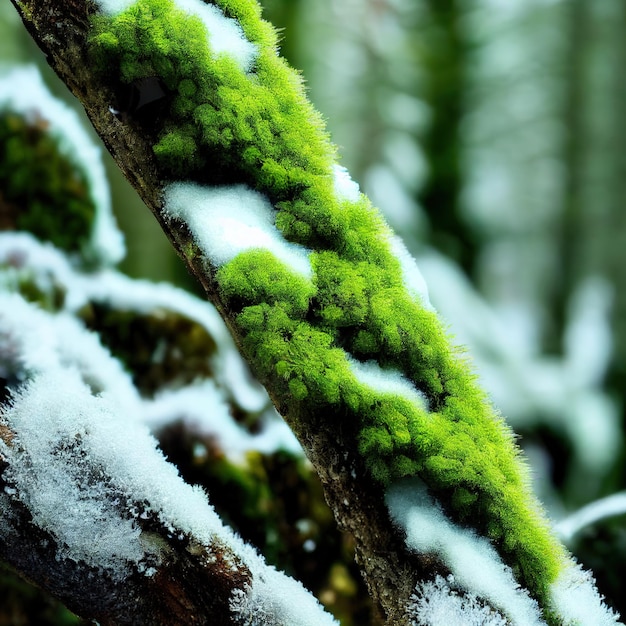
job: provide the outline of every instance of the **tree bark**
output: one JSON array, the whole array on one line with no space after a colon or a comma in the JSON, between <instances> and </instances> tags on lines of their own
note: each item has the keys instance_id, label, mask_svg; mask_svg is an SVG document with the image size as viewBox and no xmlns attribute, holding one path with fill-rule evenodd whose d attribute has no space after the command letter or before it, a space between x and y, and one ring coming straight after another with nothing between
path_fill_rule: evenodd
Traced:
<instances>
[{"instance_id":1,"label":"tree bark","mask_svg":"<svg viewBox=\"0 0 626 626\"><path fill-rule=\"evenodd\" d=\"M27 507L10 495L15 491L4 479L0 478L0 509L3 513L3 528L0 534L0 557L7 561L26 578L61 600L69 609L82 616L96 620L103 625L122 625L211 624L222 625L233 624L229 604L233 589L242 587L251 580L250 572L230 550L218 544L210 545L210 551L191 537L171 532L155 519L138 519L137 523L142 526L142 537L158 548L161 563L155 565L155 573L151 577L137 571L119 581L109 570L95 567L66 558L58 558L58 546L54 537L33 523L32 516ZM3 424L0 428L0 439L10 447L16 444L14 434ZM0 452L0 477L6 466L6 460Z\"/></svg>"}]
</instances>

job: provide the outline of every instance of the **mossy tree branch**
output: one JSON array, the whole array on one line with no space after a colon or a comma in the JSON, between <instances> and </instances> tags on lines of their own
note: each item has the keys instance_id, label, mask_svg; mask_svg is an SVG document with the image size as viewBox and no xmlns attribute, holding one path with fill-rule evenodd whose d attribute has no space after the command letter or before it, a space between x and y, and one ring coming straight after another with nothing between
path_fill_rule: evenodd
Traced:
<instances>
[{"instance_id":1,"label":"mossy tree branch","mask_svg":"<svg viewBox=\"0 0 626 626\"><path fill-rule=\"evenodd\" d=\"M320 414L312 404L294 402L275 378L261 376L277 408L295 432L323 482L326 497L340 527L355 535L357 558L381 617L386 622L396 624L407 623L405 607L418 579L445 571L434 559L420 558L406 550L403 540L390 525L382 486L371 481L356 446L356 435L345 416L338 414ZM88 56L87 43L91 28L90 17L95 11L91 3L80 0L12 0L30 33L46 55L49 63L83 105L95 129L125 175L160 223L172 244L204 288L209 299L221 312L237 343L241 346L243 338L235 322L235 314L221 295L216 282L216 268L208 266L184 226L176 229L162 218L163 192L168 175L155 157L152 147L154 139L146 136L146 131L132 119L119 120L109 109L117 105L118 95L93 72ZM70 605L80 613L89 613L91 596L81 597L81 587L76 584ZM20 562L16 565L26 575L37 579L41 585L45 579L28 570L34 565ZM250 362L252 370L261 375L256 363ZM214 593L207 588L205 594Z\"/></svg>"}]
</instances>

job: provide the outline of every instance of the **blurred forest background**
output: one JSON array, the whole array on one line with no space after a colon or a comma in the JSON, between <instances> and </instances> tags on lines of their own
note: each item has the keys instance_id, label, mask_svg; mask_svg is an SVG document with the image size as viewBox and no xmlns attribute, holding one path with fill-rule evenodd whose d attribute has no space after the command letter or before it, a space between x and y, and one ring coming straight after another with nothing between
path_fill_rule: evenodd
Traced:
<instances>
[{"instance_id":1,"label":"blurred forest background","mask_svg":"<svg viewBox=\"0 0 626 626\"><path fill-rule=\"evenodd\" d=\"M411 249L427 281L433 303L447 321L456 340L467 347L481 381L516 432L532 466L536 489L556 523L587 504L625 489L626 275L626 89L626 2L616 0L263 0L266 18L282 30L282 53L305 76L310 98L325 117L344 164ZM128 254L121 268L130 276L169 281L196 290L152 217L109 160L108 168L117 220L126 234ZM600 590L624 616L623 581L626 576L626 518L619 514L587 526L565 540L579 560L595 572ZM0 6L0 63L7 64L37 60L53 93L67 99L65 89L50 73L7 1Z\"/></svg>"}]
</instances>

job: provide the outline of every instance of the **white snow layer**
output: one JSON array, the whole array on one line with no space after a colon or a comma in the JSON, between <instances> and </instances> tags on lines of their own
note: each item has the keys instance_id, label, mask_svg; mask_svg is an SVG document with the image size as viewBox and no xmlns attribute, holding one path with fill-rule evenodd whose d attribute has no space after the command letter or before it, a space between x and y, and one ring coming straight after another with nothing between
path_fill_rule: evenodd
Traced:
<instances>
[{"instance_id":1,"label":"white snow layer","mask_svg":"<svg viewBox=\"0 0 626 626\"><path fill-rule=\"evenodd\" d=\"M406 543L409 548L421 554L434 554L450 569L459 588L485 601L492 607L503 613L517 626L545 625L538 604L516 582L510 569L502 561L487 539L480 537L470 530L452 523L428 494L425 485L416 479L405 479L392 484L387 490L386 501L391 518L406 534ZM465 626L466 622L462 620L456 623L449 622L445 626Z\"/></svg>"},{"instance_id":2,"label":"white snow layer","mask_svg":"<svg viewBox=\"0 0 626 626\"><path fill-rule=\"evenodd\" d=\"M205 3L201 0L175 0L174 4L179 8L190 15L197 16L203 23L207 31L209 47L215 55L227 54L233 57L244 71L250 70L257 56L257 47L246 38L238 22L232 18L227 18L218 6ZM104 14L113 16L120 13L135 4L136 0L94 0Z\"/></svg>"},{"instance_id":3,"label":"white snow layer","mask_svg":"<svg viewBox=\"0 0 626 626\"><path fill-rule=\"evenodd\" d=\"M267 249L296 272L310 279L312 272L308 250L287 241L275 226L275 209L266 197L244 185L217 187L207 187L192 183L177 182L167 186L164 196L164 212L167 217L184 221L188 226L197 244L214 265L220 266L231 260L240 253L252 249Z\"/></svg>"},{"instance_id":4,"label":"white snow layer","mask_svg":"<svg viewBox=\"0 0 626 626\"><path fill-rule=\"evenodd\" d=\"M72 267L62 253L49 244L40 242L28 233L0 232L0 287L9 291L19 291L19 281L23 278L33 282L45 293L52 293L56 287L64 291L64 310L70 313L77 312L90 301L101 302L116 310L130 311L140 314L152 314L160 310L177 312L204 327L217 344L215 372L219 385L228 389L237 405L248 412L260 412L271 404L264 388L254 379L237 351L233 341L222 319L211 304L166 283L154 283L144 280L132 279L114 270L105 269L95 273L83 274Z\"/></svg>"},{"instance_id":5,"label":"white snow layer","mask_svg":"<svg viewBox=\"0 0 626 626\"><path fill-rule=\"evenodd\" d=\"M426 581L419 583L409 605L409 614L412 626L453 626L457 625L470 626L508 626L509 622L499 613L483 603L472 593L459 593L454 587L454 578L451 574L446 581L441 575L436 577L435 581Z\"/></svg>"},{"instance_id":6,"label":"white snow layer","mask_svg":"<svg viewBox=\"0 0 626 626\"><path fill-rule=\"evenodd\" d=\"M432 311L435 310L430 301L427 284L421 272L415 259L409 252L401 238L394 234L390 239L391 250L393 255L400 261L404 285L412 296L418 299L421 305L425 308Z\"/></svg>"},{"instance_id":7,"label":"white snow layer","mask_svg":"<svg viewBox=\"0 0 626 626\"><path fill-rule=\"evenodd\" d=\"M286 424L275 412L267 413L261 418L259 432L252 434L238 423L233 417L222 391L216 387L212 379L177 390L168 390L159 395L143 409L143 421L155 432L172 422L172 418L179 417L190 428L202 434L215 437L230 460L243 460L246 452L255 451L265 454L271 454L279 450L284 450L296 455L302 455L302 449L293 433Z\"/></svg>"},{"instance_id":8,"label":"white snow layer","mask_svg":"<svg viewBox=\"0 0 626 626\"><path fill-rule=\"evenodd\" d=\"M358 184L351 177L347 169L344 167L334 163L333 168L333 180L335 193L340 200L348 200L352 202L357 202L360 197L360 189Z\"/></svg>"},{"instance_id":9,"label":"white snow layer","mask_svg":"<svg viewBox=\"0 0 626 626\"><path fill-rule=\"evenodd\" d=\"M416 388L414 384L403 375L399 370L393 369L384 369L376 361L372 360L364 362L359 361L347 354L350 369L359 382L378 392L385 393L396 394L406 399L424 409L428 410L428 400L426 396Z\"/></svg>"},{"instance_id":10,"label":"white snow layer","mask_svg":"<svg viewBox=\"0 0 626 626\"><path fill-rule=\"evenodd\" d=\"M59 141L59 149L86 176L91 196L96 208L96 214L91 237L91 252L96 260L101 263L113 265L121 260L125 254L123 236L116 226L111 207L111 200L100 148L92 140L86 131L76 112L64 103L52 96L45 85L37 68L33 64L12 70L0 78L0 111L5 108L36 119L41 118L47 122L49 132Z\"/></svg>"},{"instance_id":11,"label":"white snow layer","mask_svg":"<svg viewBox=\"0 0 626 626\"><path fill-rule=\"evenodd\" d=\"M201 489L186 484L158 450L156 441L132 414L133 403L119 402L120 394L103 384L96 390L84 379L82 355L91 352L93 378L104 382L110 375L99 375L100 368L109 369L111 359L93 336L65 314L51 315L30 305L15 294L0 294L0 375L7 374L17 365L26 368L28 379L13 396L11 402L0 410L0 419L15 434L10 446L0 440L0 451L9 465L2 475L9 486L3 498L19 498L30 510L34 523L56 538L59 548L58 558L68 558L109 571L111 575L122 580L133 566L149 575L159 563L159 549L140 529L136 519L154 514L170 532L188 534L209 548L214 541L226 546L252 571L252 584L234 593L231 606L243 623L314 626L336 623L300 584L265 564L261 557L223 525ZM6 501L0 509L0 532L8 532L1 519L9 505Z\"/></svg>"},{"instance_id":12,"label":"white snow layer","mask_svg":"<svg viewBox=\"0 0 626 626\"><path fill-rule=\"evenodd\" d=\"M595 586L595 582L590 573L583 570L579 565L572 563L559 577L550 589L552 604L561 619L566 626L613 626L621 623L618 616L604 604Z\"/></svg>"}]
</instances>

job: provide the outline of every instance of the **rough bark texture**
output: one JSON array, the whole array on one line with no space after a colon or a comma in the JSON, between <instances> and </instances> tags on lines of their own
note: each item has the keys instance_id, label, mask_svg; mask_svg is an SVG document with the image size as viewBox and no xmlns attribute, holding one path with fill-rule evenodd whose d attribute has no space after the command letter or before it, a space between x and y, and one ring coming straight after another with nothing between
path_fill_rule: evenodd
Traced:
<instances>
[{"instance_id":1,"label":"rough bark texture","mask_svg":"<svg viewBox=\"0 0 626 626\"><path fill-rule=\"evenodd\" d=\"M182 535L174 535L153 518L138 519L137 523L142 525L142 538L157 547L161 562L151 577L135 571L119 581L108 570L98 569L70 559L59 559L56 541L52 536L32 523L32 516L25 506L10 495L4 480L0 479L0 507L3 527L0 540L0 558L8 562L25 577L63 601L75 613L95 620L104 626L121 625L211 624L222 625L233 624L229 605L233 589L241 589L251 578L249 570L240 563L236 568L232 566L239 560L221 546L214 543L209 550L192 539ZM0 438L10 447L14 442L14 434L5 426L0 426ZM5 467L5 460L0 453L0 477Z\"/></svg>"},{"instance_id":2,"label":"rough bark texture","mask_svg":"<svg viewBox=\"0 0 626 626\"><path fill-rule=\"evenodd\" d=\"M442 571L434 561L419 559L405 551L403 539L390 524L380 488L363 478L367 476L355 446L355 438L341 415L318 415L277 392L272 380L262 380L278 409L295 432L322 481L326 497L340 527L354 535L358 561L382 621L392 624L404 624L408 622L404 609L418 579ZM90 12L96 10L86 0L11 0L18 10L28 30L47 56L48 62L81 102L94 126L121 169L160 223L174 247L203 286L209 299L220 311L238 344L242 341L234 328L232 315L220 298L214 279L214 268L207 266L195 249L184 228L173 230L160 218L161 194L164 180L152 152L150 142L132 120L120 121L108 109L116 103L116 96L91 73L86 50ZM170 617L164 621L157 615L144 623L191 623L188 616L213 593L207 576L203 580L184 552L175 554L174 565L159 589L158 594L166 594L172 609ZM76 584L70 595L65 590L49 585L43 576L35 577L34 572L43 572L46 553L34 553L34 562L15 563L6 552L8 546L1 546L7 558L25 574L61 597L78 613L89 613L87 605L91 600L89 587L82 589L76 577L80 571L64 572L63 576L73 577ZM137 601L138 595L156 593L146 584L133 590L116 589L109 583L106 587L112 617L109 621L100 613L99 623L115 623L118 604ZM176 621L176 603L189 606L186 620Z\"/></svg>"}]
</instances>

